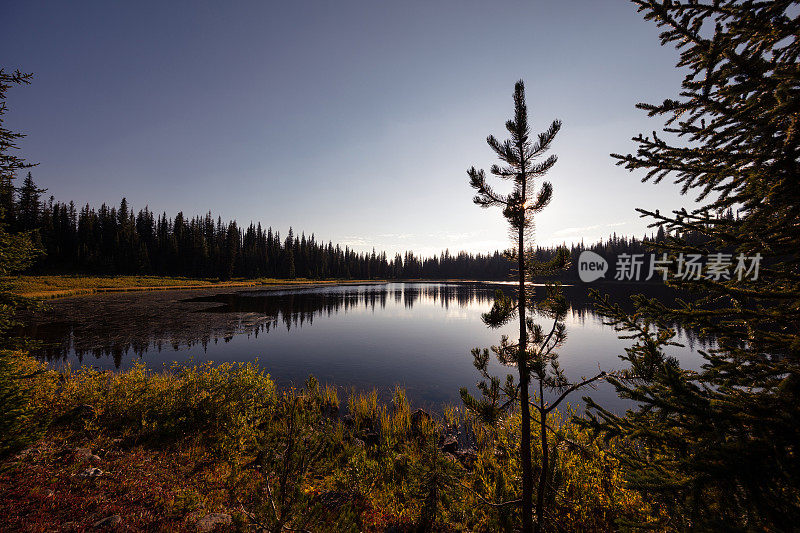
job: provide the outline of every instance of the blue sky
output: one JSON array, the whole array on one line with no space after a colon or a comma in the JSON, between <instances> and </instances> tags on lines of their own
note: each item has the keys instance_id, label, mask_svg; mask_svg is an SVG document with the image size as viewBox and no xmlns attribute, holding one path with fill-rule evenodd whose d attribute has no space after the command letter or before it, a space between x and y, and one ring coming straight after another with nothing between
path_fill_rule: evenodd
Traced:
<instances>
[{"instance_id":1,"label":"blue sky","mask_svg":"<svg viewBox=\"0 0 800 533\"><path fill-rule=\"evenodd\" d=\"M37 182L58 199L83 204L117 203L124 195L136 210L147 205L156 212L200 214L210 211L246 224L255 220L284 232L290 227L362 250L413 251L426 255L444 250L488 251L508 246L507 231L499 210L483 210L472 204L466 171L469 166L488 167L494 160L485 140L487 135L505 136L504 122L511 117L513 84L525 80L532 123L538 132L558 117L564 125L552 148L560 160L548 177L554 187L554 201L537 219L536 239L541 244L596 240L613 232L642 235L646 227L633 208L671 209L692 203L671 184L641 184L640 176L615 166L608 153L635 151L631 136L659 128L660 122L633 108L639 101L656 102L676 95L683 74L674 68L678 52L659 46L657 27L642 20L631 3L621 0L362 2L41 2L25 0L4 3L0 26L2 66L35 73L33 85L9 91L7 125L28 135L22 142L22 154L40 165L32 171Z\"/></svg>"}]
</instances>

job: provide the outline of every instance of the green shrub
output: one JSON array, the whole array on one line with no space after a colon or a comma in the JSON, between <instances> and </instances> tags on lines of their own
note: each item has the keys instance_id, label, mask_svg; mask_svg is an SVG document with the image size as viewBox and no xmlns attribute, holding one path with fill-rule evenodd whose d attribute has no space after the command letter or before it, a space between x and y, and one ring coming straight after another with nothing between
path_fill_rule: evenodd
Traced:
<instances>
[{"instance_id":1,"label":"green shrub","mask_svg":"<svg viewBox=\"0 0 800 533\"><path fill-rule=\"evenodd\" d=\"M143 364L137 363L130 370L120 373L101 372L83 367L70 375L57 401L62 413L69 414L82 405L90 406L95 413L89 424L136 439L160 442L166 439L176 439L189 435L201 436L215 451L227 456L238 454L254 445L258 426L268 419L277 399L274 382L254 364L223 364L215 367L210 363L192 367L175 365L167 371L158 373L147 369Z\"/></svg>"},{"instance_id":2,"label":"green shrub","mask_svg":"<svg viewBox=\"0 0 800 533\"><path fill-rule=\"evenodd\" d=\"M34 407L35 378L44 371L42 367L22 352L7 350L0 350L0 458L5 457L36 441L47 427L48 417Z\"/></svg>"}]
</instances>

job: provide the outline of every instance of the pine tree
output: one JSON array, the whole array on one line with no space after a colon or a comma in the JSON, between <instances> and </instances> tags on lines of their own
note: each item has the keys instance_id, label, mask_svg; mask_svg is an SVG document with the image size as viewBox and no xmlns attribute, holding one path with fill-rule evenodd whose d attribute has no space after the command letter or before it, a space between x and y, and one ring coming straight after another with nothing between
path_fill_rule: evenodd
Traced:
<instances>
[{"instance_id":1,"label":"pine tree","mask_svg":"<svg viewBox=\"0 0 800 533\"><path fill-rule=\"evenodd\" d=\"M293 229L290 227L288 234L286 238L284 247L285 253L285 276L289 279L294 279L296 276L295 260L294 245L294 236Z\"/></svg>"},{"instance_id":2,"label":"pine tree","mask_svg":"<svg viewBox=\"0 0 800 533\"><path fill-rule=\"evenodd\" d=\"M523 532L533 531L533 498L534 478L531 448L531 420L538 424L542 460L536 498L536 532L544 528L544 504L548 478L554 467L548 461L549 453L547 416L573 391L603 377L599 375L579 383L570 383L560 368L556 351L566 337L564 320L568 307L557 285L548 286L545 299L537 298L534 287L528 283L536 276L553 273L567 267L568 251L560 248L549 264L538 264L530 251L533 216L541 211L552 199L552 185L544 181L534 195L535 180L542 177L557 161L555 154L537 162L549 148L562 124L556 119L535 141L531 141L523 83L519 81L514 88L514 119L505 123L512 139L502 142L490 135L486 141L505 165L493 165L490 170L492 174L513 183L513 191L507 195L499 194L488 184L483 170L469 169L470 184L477 192L474 202L482 207L501 206L517 248L509 252L509 258L517 264L517 301L497 290L493 307L482 319L490 327L500 327L517 318L519 326L519 338L515 343L504 335L499 346L493 346L492 350L502 364L517 367L518 384L510 373L502 387L499 378L488 374L489 350L476 348L472 352L475 365L484 379L478 386L483 396L480 400L471 396L465 387L460 390L465 406L488 421L496 421L503 411L518 406L521 418L520 458L522 467L521 523ZM547 331L533 321L533 311L537 311L552 319L552 327ZM531 401L530 390L532 375L538 387L537 401ZM546 403L544 395L546 390L560 394L554 402ZM531 406L537 412L531 416Z\"/></svg>"},{"instance_id":3,"label":"pine tree","mask_svg":"<svg viewBox=\"0 0 800 533\"><path fill-rule=\"evenodd\" d=\"M637 297L635 315L601 299L598 307L617 328L636 340L623 358L631 365L625 375L612 381L621 397L634 399L640 407L621 417L590 401L590 425L609 438L627 439L624 457L632 486L646 492L651 500L670 508L671 529L736 530L794 530L800 522L800 328L800 95L800 21L797 1L673 1L634 0L645 17L662 28L661 44L674 44L681 52L679 66L688 69L680 95L658 105L638 104L651 116L665 116L664 135L636 136L637 154L614 155L628 170L645 169L645 180L673 179L683 193L694 192L701 207L668 214L639 210L664 231L665 241L653 245L676 260L682 254L724 254L731 267L728 275L716 279L707 269L701 279L684 280L673 267L669 284L691 292L694 298L677 306ZM676 360L665 355L664 348L674 342L670 324L701 333L714 342L702 353L704 364L698 371L683 370ZM758 274L737 272L740 259L750 268L759 253L761 258Z\"/></svg>"},{"instance_id":4,"label":"pine tree","mask_svg":"<svg viewBox=\"0 0 800 533\"><path fill-rule=\"evenodd\" d=\"M237 226L235 222L231 222L228 226L225 236L225 241L222 250L222 254L221 269L219 275L219 279L223 281L230 280L233 276L236 264L240 240Z\"/></svg>"},{"instance_id":5,"label":"pine tree","mask_svg":"<svg viewBox=\"0 0 800 533\"><path fill-rule=\"evenodd\" d=\"M16 213L15 190L13 182L14 178L13 174L4 175L0 179L0 212L2 212L2 219L0 221L10 227L16 226Z\"/></svg>"},{"instance_id":6,"label":"pine tree","mask_svg":"<svg viewBox=\"0 0 800 533\"><path fill-rule=\"evenodd\" d=\"M23 231L33 230L39 228L41 207L40 196L47 190L38 188L35 183L30 172L28 172L19 191L19 199L17 204L18 222L19 229Z\"/></svg>"},{"instance_id":7,"label":"pine tree","mask_svg":"<svg viewBox=\"0 0 800 533\"><path fill-rule=\"evenodd\" d=\"M3 207L0 205L0 457L12 452L34 439L42 419L34 417L27 406L28 398L19 385L26 376L19 371L15 360L24 344L8 335L8 330L17 323L15 317L18 309L31 303L11 293L6 277L29 266L38 253L29 233L9 233ZM13 153L17 140L25 135L3 128L3 116L6 110L6 91L14 85L28 84L32 76L16 71L10 74L0 68L0 183L12 185L17 171L33 166Z\"/></svg>"}]
</instances>

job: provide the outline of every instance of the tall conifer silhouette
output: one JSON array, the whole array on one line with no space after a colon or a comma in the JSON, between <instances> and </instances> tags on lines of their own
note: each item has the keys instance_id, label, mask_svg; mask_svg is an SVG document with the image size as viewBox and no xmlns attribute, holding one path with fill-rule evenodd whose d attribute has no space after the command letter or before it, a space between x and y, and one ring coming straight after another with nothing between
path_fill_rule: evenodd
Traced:
<instances>
[{"instance_id":1,"label":"tall conifer silhouette","mask_svg":"<svg viewBox=\"0 0 800 533\"><path fill-rule=\"evenodd\" d=\"M534 478L531 448L531 420L538 424L537 431L540 442L542 459L536 497L536 532L543 528L545 492L554 467L549 461L547 417L571 392L602 377L601 375L576 383L570 383L559 366L557 352L566 337L564 318L568 307L558 285L548 286L546 298L537 298L534 287L528 283L537 275L551 274L568 266L569 253L562 247L549 263L536 263L531 252L533 217L549 204L552 196L552 185L545 181L537 187L535 181L553 167L557 159L555 155L544 156L561 127L561 121L555 120L535 140L531 140L523 82L519 80L514 89L514 118L505 124L512 138L502 142L490 135L486 141L504 164L490 167L491 174L513 183L513 190L507 195L498 193L487 183L485 172L472 167L468 171L471 186L477 191L474 202L482 207L501 207L516 247L507 254L516 265L517 299L513 300L497 290L492 309L482 317L489 327L498 328L518 318L519 338L515 343L504 335L499 346L493 346L492 350L502 364L517 367L518 384L510 374L502 387L499 378L488 374L489 349L473 349L474 364L485 380L478 385L484 398L477 400L462 387L461 394L466 407L489 421L496 420L502 412L515 406L519 407L521 419L520 461L522 468L521 522L523 532L533 531L533 500ZM552 320L552 325L547 332L532 319L535 311ZM537 388L536 401L531 401L530 388L532 375L536 381ZM545 402L545 391L556 391L557 397L553 403ZM531 406L537 413L531 417Z\"/></svg>"}]
</instances>

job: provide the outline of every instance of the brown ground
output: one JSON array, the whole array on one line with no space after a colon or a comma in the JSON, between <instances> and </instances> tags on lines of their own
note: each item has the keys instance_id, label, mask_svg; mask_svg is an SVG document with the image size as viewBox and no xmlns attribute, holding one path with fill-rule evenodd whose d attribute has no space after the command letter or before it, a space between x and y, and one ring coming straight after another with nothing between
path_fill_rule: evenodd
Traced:
<instances>
[{"instance_id":1,"label":"brown ground","mask_svg":"<svg viewBox=\"0 0 800 533\"><path fill-rule=\"evenodd\" d=\"M197 521L212 512L236 513L235 503L230 501L225 482L228 472L221 472L218 463L200 461L191 445L177 444L170 450L154 451L142 446L130 446L118 441L76 443L56 434L0 465L0 531L96 531L95 523L118 514L120 522L104 529L119 531L198 531ZM99 468L103 473L93 478L80 476L90 468ZM233 526L217 530L233 530ZM95 456L87 459L88 452Z\"/></svg>"}]
</instances>

